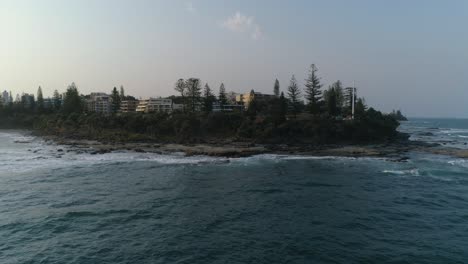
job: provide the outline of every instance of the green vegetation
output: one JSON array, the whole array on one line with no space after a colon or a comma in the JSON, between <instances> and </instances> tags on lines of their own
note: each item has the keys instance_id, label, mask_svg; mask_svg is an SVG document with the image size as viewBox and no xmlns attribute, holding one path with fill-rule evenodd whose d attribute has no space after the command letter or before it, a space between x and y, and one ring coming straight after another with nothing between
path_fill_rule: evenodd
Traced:
<instances>
[{"instance_id":1,"label":"green vegetation","mask_svg":"<svg viewBox=\"0 0 468 264\"><path fill-rule=\"evenodd\" d=\"M208 83L205 86L203 93L203 111L206 113L212 112L213 108L213 104L216 100L216 98L213 94L211 89Z\"/></svg>"},{"instance_id":2,"label":"green vegetation","mask_svg":"<svg viewBox=\"0 0 468 264\"><path fill-rule=\"evenodd\" d=\"M280 96L280 84L278 79L276 79L275 82L274 86L274 90L273 91L275 96L278 97Z\"/></svg>"},{"instance_id":3,"label":"green vegetation","mask_svg":"<svg viewBox=\"0 0 468 264\"><path fill-rule=\"evenodd\" d=\"M37 93L37 109L39 113L42 113L44 110L44 100L41 86L39 86Z\"/></svg>"},{"instance_id":4,"label":"green vegetation","mask_svg":"<svg viewBox=\"0 0 468 264\"><path fill-rule=\"evenodd\" d=\"M69 86L63 97L56 90L47 107L42 95L42 90L39 86L36 104L25 100L0 106L0 128L23 128L32 129L44 134L72 138L100 140L110 142L177 142L181 143L238 141L255 143L280 144L351 144L390 141L398 137L398 120L402 115L400 111L389 114L384 114L372 108L367 107L364 98L356 98L354 88L343 88L341 81L336 81L326 90L322 91L322 85L318 76L316 66L312 65L303 91L293 74L287 90L287 99L280 89L279 80L274 81L274 96L257 99L255 91L251 90L249 105L245 105L245 112L240 109L223 112L213 112L213 105L216 101L221 106L227 104L228 100L224 85L220 86L218 99L207 83L202 91L202 84L199 78L179 79L174 86L179 95L170 97L174 103L183 104L181 110L170 113L122 113L118 112L121 101L134 98L125 94L123 86L118 92L116 86L112 91L112 114L104 115L85 111L83 97L74 83ZM354 120L352 116L353 96L355 106Z\"/></svg>"},{"instance_id":5,"label":"green vegetation","mask_svg":"<svg viewBox=\"0 0 468 264\"><path fill-rule=\"evenodd\" d=\"M290 106L291 112L295 118L301 109L301 104L300 99L301 93L296 79L294 75L293 75L290 81L290 85L288 87L288 97L290 102Z\"/></svg>"},{"instance_id":6,"label":"green vegetation","mask_svg":"<svg viewBox=\"0 0 468 264\"><path fill-rule=\"evenodd\" d=\"M320 83L320 79L317 75L318 68L314 65L316 64L312 64L308 78L306 80L305 88L306 97L305 95L307 102L308 100L308 107L309 111L313 114L316 114L320 112L320 110L321 104L320 104L322 97L322 90L321 92L322 84Z\"/></svg>"},{"instance_id":7,"label":"green vegetation","mask_svg":"<svg viewBox=\"0 0 468 264\"><path fill-rule=\"evenodd\" d=\"M122 93L120 93L118 92L116 87L114 87L111 94L112 102L112 109L111 109L113 113L117 113L120 108L123 91L121 90Z\"/></svg>"},{"instance_id":8,"label":"green vegetation","mask_svg":"<svg viewBox=\"0 0 468 264\"><path fill-rule=\"evenodd\" d=\"M225 87L224 83L223 82L220 86L219 90L219 94L218 98L220 106L223 106L227 104L227 99Z\"/></svg>"},{"instance_id":9,"label":"green vegetation","mask_svg":"<svg viewBox=\"0 0 468 264\"><path fill-rule=\"evenodd\" d=\"M84 109L83 104L83 102L81 98L75 83L72 83L67 89L66 93L63 99L63 105L61 110L66 114L71 114L73 113L78 114L82 113Z\"/></svg>"},{"instance_id":10,"label":"green vegetation","mask_svg":"<svg viewBox=\"0 0 468 264\"><path fill-rule=\"evenodd\" d=\"M398 121L408 121L407 117L406 117L402 114L401 110L396 110L398 111L393 110L391 114L390 112L390 116L391 116Z\"/></svg>"}]
</instances>

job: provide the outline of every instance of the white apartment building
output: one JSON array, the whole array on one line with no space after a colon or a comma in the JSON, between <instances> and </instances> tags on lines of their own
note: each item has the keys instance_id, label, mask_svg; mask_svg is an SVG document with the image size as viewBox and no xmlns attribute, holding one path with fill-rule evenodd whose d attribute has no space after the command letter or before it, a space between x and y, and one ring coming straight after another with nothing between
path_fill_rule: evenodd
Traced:
<instances>
[{"instance_id":1,"label":"white apartment building","mask_svg":"<svg viewBox=\"0 0 468 264\"><path fill-rule=\"evenodd\" d=\"M110 95L103 93L91 93L90 95L90 99L88 99L87 103L87 107L88 111L93 112L105 114L110 114L112 110L112 100Z\"/></svg>"},{"instance_id":2,"label":"white apartment building","mask_svg":"<svg viewBox=\"0 0 468 264\"><path fill-rule=\"evenodd\" d=\"M171 113L173 109L172 107L173 107L172 99L154 98L144 100L140 100L138 105L136 109L136 112L144 113L161 112L167 113Z\"/></svg>"},{"instance_id":3,"label":"white apartment building","mask_svg":"<svg viewBox=\"0 0 468 264\"><path fill-rule=\"evenodd\" d=\"M4 105L8 105L10 102L10 98L11 100L9 92L5 91L2 94L2 102L0 102Z\"/></svg>"}]
</instances>

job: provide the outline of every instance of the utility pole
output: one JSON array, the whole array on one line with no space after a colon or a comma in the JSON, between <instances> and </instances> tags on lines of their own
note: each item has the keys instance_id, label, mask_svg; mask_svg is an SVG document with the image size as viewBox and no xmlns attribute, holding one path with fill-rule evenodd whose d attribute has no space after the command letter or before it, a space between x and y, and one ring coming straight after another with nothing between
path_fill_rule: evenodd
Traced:
<instances>
[{"instance_id":1,"label":"utility pole","mask_svg":"<svg viewBox=\"0 0 468 264\"><path fill-rule=\"evenodd\" d=\"M356 92L355 81L353 81L352 96L352 118L354 121L355 117L355 94Z\"/></svg>"}]
</instances>

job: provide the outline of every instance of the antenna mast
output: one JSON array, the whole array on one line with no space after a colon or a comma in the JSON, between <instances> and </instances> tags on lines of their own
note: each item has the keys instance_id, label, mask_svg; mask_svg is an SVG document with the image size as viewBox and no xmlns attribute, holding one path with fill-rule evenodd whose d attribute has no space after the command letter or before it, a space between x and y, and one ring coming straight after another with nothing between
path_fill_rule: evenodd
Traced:
<instances>
[{"instance_id":1,"label":"antenna mast","mask_svg":"<svg viewBox=\"0 0 468 264\"><path fill-rule=\"evenodd\" d=\"M353 81L352 96L352 118L354 121L355 117L355 96L356 90L355 81Z\"/></svg>"}]
</instances>

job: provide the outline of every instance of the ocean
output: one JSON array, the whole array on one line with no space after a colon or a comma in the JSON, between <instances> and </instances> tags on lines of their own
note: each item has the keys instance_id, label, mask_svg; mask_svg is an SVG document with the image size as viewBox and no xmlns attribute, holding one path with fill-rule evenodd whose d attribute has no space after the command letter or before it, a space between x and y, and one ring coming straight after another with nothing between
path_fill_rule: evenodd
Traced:
<instances>
[{"instance_id":1,"label":"ocean","mask_svg":"<svg viewBox=\"0 0 468 264\"><path fill-rule=\"evenodd\" d=\"M0 136L0 263L266 263L468 263L468 160L446 156L409 152L409 162L399 163L381 158L316 157L287 155L261 155L245 158L185 157L181 154L168 155L116 152L101 155L79 154L67 151L67 147L49 144L23 131L3 131ZM444 119L413 119L403 123L400 129L411 134L411 139L439 143L452 147L468 149L468 120Z\"/></svg>"}]
</instances>

